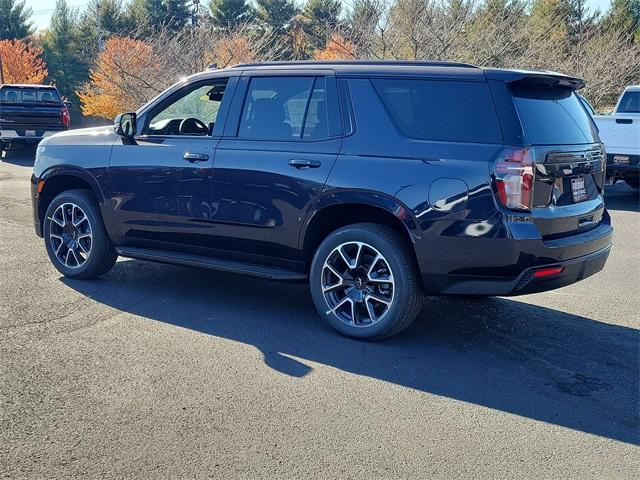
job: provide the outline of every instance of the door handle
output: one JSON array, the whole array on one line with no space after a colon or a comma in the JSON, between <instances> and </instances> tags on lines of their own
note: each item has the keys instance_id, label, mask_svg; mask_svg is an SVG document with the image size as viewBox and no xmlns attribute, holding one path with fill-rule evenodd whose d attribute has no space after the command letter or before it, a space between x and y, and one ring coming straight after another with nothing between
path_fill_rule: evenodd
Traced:
<instances>
[{"instance_id":1,"label":"door handle","mask_svg":"<svg viewBox=\"0 0 640 480\"><path fill-rule=\"evenodd\" d=\"M288 161L289 165L298 169L317 168L321 166L321 162L317 160L297 159L292 159Z\"/></svg>"},{"instance_id":2,"label":"door handle","mask_svg":"<svg viewBox=\"0 0 640 480\"><path fill-rule=\"evenodd\" d=\"M190 153L188 152L184 154L183 159L191 163L201 162L206 161L210 158L208 154L198 153Z\"/></svg>"}]
</instances>

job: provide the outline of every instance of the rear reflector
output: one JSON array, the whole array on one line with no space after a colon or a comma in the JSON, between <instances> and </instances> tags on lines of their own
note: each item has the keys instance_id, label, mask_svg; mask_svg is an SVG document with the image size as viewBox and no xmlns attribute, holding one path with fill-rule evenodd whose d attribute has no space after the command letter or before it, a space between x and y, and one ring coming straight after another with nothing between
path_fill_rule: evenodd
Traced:
<instances>
[{"instance_id":1,"label":"rear reflector","mask_svg":"<svg viewBox=\"0 0 640 480\"><path fill-rule=\"evenodd\" d=\"M537 270L533 272L533 276L537 278L550 276L555 275L561 273L564 269L564 267L551 267L549 268L545 268Z\"/></svg>"}]
</instances>

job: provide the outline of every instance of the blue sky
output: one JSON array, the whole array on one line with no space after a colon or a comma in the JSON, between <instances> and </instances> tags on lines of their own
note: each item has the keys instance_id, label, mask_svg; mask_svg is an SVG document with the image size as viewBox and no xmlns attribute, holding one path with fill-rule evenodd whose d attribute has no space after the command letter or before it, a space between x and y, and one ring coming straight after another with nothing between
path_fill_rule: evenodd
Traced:
<instances>
[{"instance_id":1,"label":"blue sky","mask_svg":"<svg viewBox=\"0 0 640 480\"><path fill-rule=\"evenodd\" d=\"M26 4L34 11L33 20L38 29L45 28L49 25L50 20L53 10L55 4L55 0L26 0ZM610 4L610 0L586 0L591 9L596 9L606 10ZM71 6L77 7L84 9L89 2L88 0L67 0L67 3ZM209 2L200 2L204 4Z\"/></svg>"}]
</instances>

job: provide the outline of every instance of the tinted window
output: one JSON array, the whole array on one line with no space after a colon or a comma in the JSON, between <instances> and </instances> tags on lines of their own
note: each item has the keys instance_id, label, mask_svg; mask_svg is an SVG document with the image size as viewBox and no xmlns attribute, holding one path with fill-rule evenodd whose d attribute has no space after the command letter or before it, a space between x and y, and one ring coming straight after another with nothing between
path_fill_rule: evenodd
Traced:
<instances>
[{"instance_id":1,"label":"tinted window","mask_svg":"<svg viewBox=\"0 0 640 480\"><path fill-rule=\"evenodd\" d=\"M516 108L528 142L532 144L577 144L597 142L597 135L590 117L581 104L577 96L572 90L564 88L525 85L511 87Z\"/></svg>"},{"instance_id":2,"label":"tinted window","mask_svg":"<svg viewBox=\"0 0 640 480\"><path fill-rule=\"evenodd\" d=\"M245 100L238 136L242 138L268 140L289 140L300 139L303 125L306 108L314 81L314 77L257 77L252 79Z\"/></svg>"},{"instance_id":3,"label":"tinted window","mask_svg":"<svg viewBox=\"0 0 640 480\"><path fill-rule=\"evenodd\" d=\"M624 94L619 104L617 111L619 113L640 113L640 91L629 91Z\"/></svg>"},{"instance_id":4,"label":"tinted window","mask_svg":"<svg viewBox=\"0 0 640 480\"><path fill-rule=\"evenodd\" d=\"M374 79L373 82L390 114L401 131L408 137L426 140L459 142L502 143L502 138L495 111L487 84L466 82L414 80L410 79Z\"/></svg>"},{"instance_id":5,"label":"tinted window","mask_svg":"<svg viewBox=\"0 0 640 480\"><path fill-rule=\"evenodd\" d=\"M17 88L5 87L0 90L0 103L53 103L60 104L61 100L57 90L52 88Z\"/></svg>"},{"instance_id":6,"label":"tinted window","mask_svg":"<svg viewBox=\"0 0 640 480\"><path fill-rule=\"evenodd\" d=\"M304 121L304 131L303 138L311 140L323 139L328 137L328 116L326 96L326 81L324 77L318 77L315 82L313 91L308 105L306 118Z\"/></svg>"}]
</instances>

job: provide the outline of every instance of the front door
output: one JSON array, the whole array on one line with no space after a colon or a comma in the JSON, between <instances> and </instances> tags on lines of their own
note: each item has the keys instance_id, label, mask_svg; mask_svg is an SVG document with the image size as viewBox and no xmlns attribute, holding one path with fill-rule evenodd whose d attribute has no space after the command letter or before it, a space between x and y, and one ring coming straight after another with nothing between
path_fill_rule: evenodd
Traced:
<instances>
[{"instance_id":1,"label":"front door","mask_svg":"<svg viewBox=\"0 0 640 480\"><path fill-rule=\"evenodd\" d=\"M120 141L114 145L109 166L109 180L113 222L123 239L129 243L166 248L185 246L208 247L211 233L211 184L217 131L222 129L223 112L232 95L236 79L220 78L198 82L184 87L162 100L139 118L139 133L132 142Z\"/></svg>"},{"instance_id":2,"label":"front door","mask_svg":"<svg viewBox=\"0 0 640 480\"><path fill-rule=\"evenodd\" d=\"M224 250L241 252L249 260L270 262L273 258L299 261L298 238L304 215L319 197L340 149L340 123L336 97L335 77L325 74L290 76L257 75L244 76L236 93L239 102L234 102L235 113L230 113L226 131L217 148L213 172L212 220L214 224L216 246Z\"/></svg>"}]
</instances>

